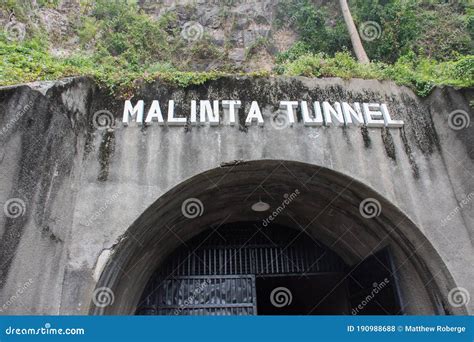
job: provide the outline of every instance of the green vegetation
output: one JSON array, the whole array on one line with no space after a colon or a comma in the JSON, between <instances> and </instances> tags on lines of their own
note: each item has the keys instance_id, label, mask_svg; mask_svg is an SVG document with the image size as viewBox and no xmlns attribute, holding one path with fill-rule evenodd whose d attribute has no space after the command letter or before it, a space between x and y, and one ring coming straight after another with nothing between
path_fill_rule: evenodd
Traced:
<instances>
[{"instance_id":1,"label":"green vegetation","mask_svg":"<svg viewBox=\"0 0 474 342\"><path fill-rule=\"evenodd\" d=\"M366 39L361 35L367 53L372 62L368 65L361 65L350 55L351 43L342 18L330 13L331 8L313 6L312 0L283 0L277 13L277 25L288 23L299 33L299 40L287 51L277 56L275 71L280 74L320 77L334 76L346 78L356 77L394 80L399 84L411 86L419 95L427 95L435 85L447 85L459 87L474 87L474 5L467 2L406 0L352 0L350 4L356 24L361 32L364 23L372 23Z\"/></svg>"},{"instance_id":2,"label":"green vegetation","mask_svg":"<svg viewBox=\"0 0 474 342\"><path fill-rule=\"evenodd\" d=\"M311 0L281 0L277 8L276 21L276 25L281 27L289 24L300 36L299 47L302 51L315 53L322 52L332 55L336 52L350 48L351 43L344 22L341 18L336 17L340 14L331 15L329 9L325 7L316 7ZM338 5L335 0L332 10L338 10Z\"/></svg>"},{"instance_id":3,"label":"green vegetation","mask_svg":"<svg viewBox=\"0 0 474 342\"><path fill-rule=\"evenodd\" d=\"M180 37L180 31L174 26L176 19L171 14L162 17L157 22L144 14L140 13L136 5L125 0L112 1L99 0L92 3L83 0L82 7L84 11L91 11L92 16L84 16L77 22L75 27L81 48L75 55L60 58L52 56L47 45L48 39L43 31L29 31L26 39L21 42L9 41L4 32L0 32L0 83L6 85L39 80L51 80L69 76L84 75L93 77L113 92L122 94L128 92L141 80L149 81L156 78L184 87L194 84L201 84L207 81L227 74L225 70L205 72L191 72L186 69L190 62L205 59L216 59L222 57L214 46L204 37L199 41L188 43ZM8 8L13 8L22 18L27 9L19 3L12 2ZM84 53L87 47L93 47L92 53ZM51 41L48 45L55 45Z\"/></svg>"},{"instance_id":4,"label":"green vegetation","mask_svg":"<svg viewBox=\"0 0 474 342\"><path fill-rule=\"evenodd\" d=\"M366 42L365 47L370 58L377 61L394 62L402 56L413 51L418 55L427 57L437 60L448 60L458 58L459 54L473 54L474 31L468 29L469 23L474 20L473 3L468 1L426 1L404 0L390 1L383 5L384 1L374 0L354 0L355 15L359 23L370 21L380 22L381 32L380 38L370 42Z\"/></svg>"},{"instance_id":5,"label":"green vegetation","mask_svg":"<svg viewBox=\"0 0 474 342\"><path fill-rule=\"evenodd\" d=\"M396 62L399 58L413 51L418 55L427 57L437 60L448 60L457 57L461 54L473 54L474 42L474 4L469 5L467 1L454 1L434 0L430 1L416 0L352 0L350 5L354 19L360 31L363 23L371 22L377 24L371 27L376 31L376 39L363 39L365 48L371 60L392 63ZM322 52L331 56L338 52L351 49L351 43L341 15L337 12L338 6L324 7L316 7L311 0L282 0L277 11L277 25L288 23L299 33L299 48L304 47L305 52L318 53Z\"/></svg>"},{"instance_id":6,"label":"green vegetation","mask_svg":"<svg viewBox=\"0 0 474 342\"><path fill-rule=\"evenodd\" d=\"M417 57L413 52L400 58L393 64L378 62L364 65L359 63L347 52L337 52L333 58L321 53L317 54L306 53L291 61L284 62L277 67L278 73L292 76L323 77L334 76L344 78L357 78L387 80L394 80L397 84L411 86L420 96L425 96L437 85L446 85L458 87L474 87L474 56L464 56L455 61L437 62L431 59Z\"/></svg>"},{"instance_id":7,"label":"green vegetation","mask_svg":"<svg viewBox=\"0 0 474 342\"><path fill-rule=\"evenodd\" d=\"M312 77L328 77L390 79L400 84L411 86L419 95L427 95L435 85L447 85L459 87L474 87L474 6L443 1L399 0L352 0L350 4L357 26L370 20L379 24L381 32L376 39L363 41L372 64L361 65L352 57L350 40L337 6L316 7L311 0L282 0L277 10L276 28L288 25L298 33L299 39L290 49L276 56L274 74L301 75ZM8 40L4 31L0 32L0 84L6 85L38 80L51 80L74 75L89 75L113 92L125 95L141 82L159 78L167 82L185 87L228 75L243 72L226 60L226 54L205 35L198 41L187 41L182 38L177 18L171 13L154 20L140 12L134 1L81 0L81 11L70 21L78 39L74 52L66 57L53 56L51 50L57 44L40 26L29 25L25 39L20 42ZM0 9L14 9L17 19L27 22L30 1L1 0ZM247 51L248 58L260 49L271 46L270 38L258 39ZM210 65L209 61L223 61L219 66L204 72L192 71L202 69L199 65ZM37 1L40 5L54 8L58 1Z\"/></svg>"},{"instance_id":8,"label":"green vegetation","mask_svg":"<svg viewBox=\"0 0 474 342\"><path fill-rule=\"evenodd\" d=\"M209 72L190 72L180 71L168 64L153 63L143 71L139 67L133 68L124 62L110 57L101 62L97 61L94 57L85 57L75 56L67 58L54 58L45 50L37 40L31 40L21 45L4 43L0 40L0 73L3 85L7 85L40 80L53 80L67 76L84 75L94 77L101 84L114 92L122 93L130 90L138 80L150 81L156 78L184 87L195 84L202 84L209 80L216 79L228 73L215 71Z\"/></svg>"}]
</instances>

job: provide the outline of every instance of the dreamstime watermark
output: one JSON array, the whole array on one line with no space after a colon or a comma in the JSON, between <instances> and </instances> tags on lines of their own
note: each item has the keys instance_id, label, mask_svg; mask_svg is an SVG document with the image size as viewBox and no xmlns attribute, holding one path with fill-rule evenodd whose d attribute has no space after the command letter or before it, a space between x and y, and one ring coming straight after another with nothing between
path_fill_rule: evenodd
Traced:
<instances>
[{"instance_id":1,"label":"dreamstime watermark","mask_svg":"<svg viewBox=\"0 0 474 342\"><path fill-rule=\"evenodd\" d=\"M296 22L297 18L297 16L296 15L292 15L285 23L282 27L275 32L276 35L284 31L285 30L290 29L292 25Z\"/></svg>"},{"instance_id":2,"label":"dreamstime watermark","mask_svg":"<svg viewBox=\"0 0 474 342\"><path fill-rule=\"evenodd\" d=\"M92 123L95 128L100 130L111 129L115 128L115 118L113 114L110 111L106 110L99 110L94 113L92 119Z\"/></svg>"},{"instance_id":3,"label":"dreamstime watermark","mask_svg":"<svg viewBox=\"0 0 474 342\"><path fill-rule=\"evenodd\" d=\"M197 286L189 297L181 304L180 304L179 308L175 309L174 314L176 315L180 315L182 311L188 307L188 306L193 304L197 296L198 296L210 285L211 281L208 277L206 280L201 283Z\"/></svg>"},{"instance_id":4,"label":"dreamstime watermark","mask_svg":"<svg viewBox=\"0 0 474 342\"><path fill-rule=\"evenodd\" d=\"M7 122L5 126L0 129L0 138L13 128L18 121L31 109L34 103L34 101L38 95L34 95L34 98L31 100L18 112ZM4 146L0 146L0 161L3 160L5 154L5 150Z\"/></svg>"},{"instance_id":5,"label":"dreamstime watermark","mask_svg":"<svg viewBox=\"0 0 474 342\"><path fill-rule=\"evenodd\" d=\"M270 301L273 306L277 308L282 308L282 307L291 305L293 298L291 291L288 288L284 287L278 287L274 289L273 289L270 295Z\"/></svg>"},{"instance_id":6,"label":"dreamstime watermark","mask_svg":"<svg viewBox=\"0 0 474 342\"><path fill-rule=\"evenodd\" d=\"M363 40L368 41L373 41L380 38L382 33L382 29L379 23L378 23L374 21L366 21L361 24L359 30L360 35Z\"/></svg>"},{"instance_id":7,"label":"dreamstime watermark","mask_svg":"<svg viewBox=\"0 0 474 342\"><path fill-rule=\"evenodd\" d=\"M286 209L288 205L289 205L297 198L300 193L299 189L295 189L295 191L290 194L284 194L284 199L280 205L266 218L263 220L262 224L265 228L266 227L282 212Z\"/></svg>"},{"instance_id":8,"label":"dreamstime watermark","mask_svg":"<svg viewBox=\"0 0 474 342\"><path fill-rule=\"evenodd\" d=\"M5 202L3 209L6 217L14 219L24 215L26 211L26 202L19 198L11 198Z\"/></svg>"},{"instance_id":9,"label":"dreamstime watermark","mask_svg":"<svg viewBox=\"0 0 474 342\"><path fill-rule=\"evenodd\" d=\"M181 208L182 214L187 218L192 219L196 218L200 216L204 213L204 206L202 202L199 199L195 198L189 198L184 201L183 202Z\"/></svg>"},{"instance_id":10,"label":"dreamstime watermark","mask_svg":"<svg viewBox=\"0 0 474 342\"><path fill-rule=\"evenodd\" d=\"M50 323L45 323L44 327L36 328L17 328L10 326L5 329L5 334L8 335L85 335L85 329L81 328L53 328Z\"/></svg>"},{"instance_id":11,"label":"dreamstime watermark","mask_svg":"<svg viewBox=\"0 0 474 342\"><path fill-rule=\"evenodd\" d=\"M371 219L379 216L382 210L382 209L381 205L379 201L373 198L366 198L360 203L359 207L359 211L361 215L365 218Z\"/></svg>"},{"instance_id":12,"label":"dreamstime watermark","mask_svg":"<svg viewBox=\"0 0 474 342\"><path fill-rule=\"evenodd\" d=\"M0 312L4 312L5 311L18 300L33 283L33 279L29 278L27 282L25 282L22 286L18 288L14 295L11 296L0 308Z\"/></svg>"},{"instance_id":13,"label":"dreamstime watermark","mask_svg":"<svg viewBox=\"0 0 474 342\"><path fill-rule=\"evenodd\" d=\"M4 135L5 134L10 130L11 130L16 123L31 109L37 96L36 94L35 97L26 104L21 110L16 113L13 117L0 131L0 136Z\"/></svg>"},{"instance_id":14,"label":"dreamstime watermark","mask_svg":"<svg viewBox=\"0 0 474 342\"><path fill-rule=\"evenodd\" d=\"M289 30L294 23L297 19L297 15L293 15L278 29L272 34L273 37L277 37L282 34L287 30ZM266 39L267 38L268 38L269 33L262 35L259 37L264 39L264 44L263 44L265 48L268 48L270 44L270 40ZM272 120L272 124L273 126L273 122L276 120ZM275 128L279 129L281 128L275 127L274 125ZM268 24L271 26L269 23ZM277 117L279 116L278 114Z\"/></svg>"},{"instance_id":15,"label":"dreamstime watermark","mask_svg":"<svg viewBox=\"0 0 474 342\"><path fill-rule=\"evenodd\" d=\"M452 129L457 131L469 127L470 123L470 117L468 113L466 111L462 110L455 110L450 113L448 117L448 126Z\"/></svg>"},{"instance_id":16,"label":"dreamstime watermark","mask_svg":"<svg viewBox=\"0 0 474 342\"><path fill-rule=\"evenodd\" d=\"M202 38L204 33L204 29L202 25L198 22L192 21L190 21L185 23L181 32L181 35L186 41L191 42L199 40Z\"/></svg>"},{"instance_id":17,"label":"dreamstime watermark","mask_svg":"<svg viewBox=\"0 0 474 342\"><path fill-rule=\"evenodd\" d=\"M110 288L106 287L101 287L94 290L93 295L93 302L96 307L103 308L113 304L114 303L115 297L113 292Z\"/></svg>"},{"instance_id":18,"label":"dreamstime watermark","mask_svg":"<svg viewBox=\"0 0 474 342\"><path fill-rule=\"evenodd\" d=\"M461 307L467 305L470 301L470 295L468 290L462 287L457 287L452 289L451 289L449 293L448 294L448 301L451 306L456 307Z\"/></svg>"},{"instance_id":19,"label":"dreamstime watermark","mask_svg":"<svg viewBox=\"0 0 474 342\"><path fill-rule=\"evenodd\" d=\"M464 207L470 203L474 198L474 192L470 192L465 198L461 200L455 208L442 220L441 225L442 226L444 226L457 215L460 211L464 209Z\"/></svg>"},{"instance_id":20,"label":"dreamstime watermark","mask_svg":"<svg viewBox=\"0 0 474 342\"><path fill-rule=\"evenodd\" d=\"M279 112L272 118L271 123L272 127L278 130L281 130L286 128L290 126L289 120L287 115L281 112Z\"/></svg>"},{"instance_id":21,"label":"dreamstime watermark","mask_svg":"<svg viewBox=\"0 0 474 342\"><path fill-rule=\"evenodd\" d=\"M218 5L233 6L245 4L252 4L257 5L262 1L256 0L207 0L206 2L209 4Z\"/></svg>"},{"instance_id":22,"label":"dreamstime watermark","mask_svg":"<svg viewBox=\"0 0 474 342\"><path fill-rule=\"evenodd\" d=\"M358 304L356 308L352 309L351 313L352 315L356 315L362 310L375 298L377 294L381 292L389 283L390 282L388 278L385 278L382 282L378 283L374 282L372 291Z\"/></svg>"},{"instance_id":23,"label":"dreamstime watermark","mask_svg":"<svg viewBox=\"0 0 474 342\"><path fill-rule=\"evenodd\" d=\"M5 25L4 30L5 35L8 41L20 41L24 40L26 33L26 28L25 24L22 23L15 20L12 20Z\"/></svg>"},{"instance_id":24,"label":"dreamstime watermark","mask_svg":"<svg viewBox=\"0 0 474 342\"><path fill-rule=\"evenodd\" d=\"M106 211L109 207L112 204L117 200L122 193L121 189L115 193L108 199L105 202L100 208L96 210L85 224L85 226L90 227L92 223Z\"/></svg>"},{"instance_id":25,"label":"dreamstime watermark","mask_svg":"<svg viewBox=\"0 0 474 342\"><path fill-rule=\"evenodd\" d=\"M439 5L444 6L456 4L467 4L469 0L445 0L441 1L437 0L419 0L420 3L424 5ZM400 3L404 5L412 3L412 1L410 0L404 0Z\"/></svg>"}]
</instances>

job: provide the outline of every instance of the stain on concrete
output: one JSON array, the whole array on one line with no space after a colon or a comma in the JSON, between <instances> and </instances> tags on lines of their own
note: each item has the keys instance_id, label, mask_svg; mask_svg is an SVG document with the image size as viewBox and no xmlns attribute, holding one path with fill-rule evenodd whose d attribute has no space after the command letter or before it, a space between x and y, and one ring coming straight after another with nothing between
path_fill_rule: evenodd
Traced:
<instances>
[{"instance_id":1,"label":"stain on concrete","mask_svg":"<svg viewBox=\"0 0 474 342\"><path fill-rule=\"evenodd\" d=\"M396 153L393 138L390 132L390 129L384 128L382 128L381 131L382 140L384 145L384 147L388 157L392 159L394 161L396 161Z\"/></svg>"},{"instance_id":2,"label":"stain on concrete","mask_svg":"<svg viewBox=\"0 0 474 342\"><path fill-rule=\"evenodd\" d=\"M369 133L367 126L363 125L362 127L361 125L361 132L365 148L370 148L371 146L371 141Z\"/></svg>"},{"instance_id":3,"label":"stain on concrete","mask_svg":"<svg viewBox=\"0 0 474 342\"><path fill-rule=\"evenodd\" d=\"M98 157L100 168L97 180L101 182L105 182L108 178L111 159L114 153L115 147L115 135L113 130L108 129L103 131L102 137L102 141L100 145Z\"/></svg>"},{"instance_id":4,"label":"stain on concrete","mask_svg":"<svg viewBox=\"0 0 474 342\"><path fill-rule=\"evenodd\" d=\"M404 128L402 128L401 131L401 135L404 147L405 152L407 156L412 169L412 171L414 178L419 179L420 177L419 167L418 166L413 155L412 150L408 141Z\"/></svg>"}]
</instances>

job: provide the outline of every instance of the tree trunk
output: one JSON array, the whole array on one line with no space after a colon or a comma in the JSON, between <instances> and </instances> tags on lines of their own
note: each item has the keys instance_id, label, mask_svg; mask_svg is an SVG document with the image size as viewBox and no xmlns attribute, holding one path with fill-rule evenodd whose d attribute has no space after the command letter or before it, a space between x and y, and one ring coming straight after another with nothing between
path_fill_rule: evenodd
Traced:
<instances>
[{"instance_id":1,"label":"tree trunk","mask_svg":"<svg viewBox=\"0 0 474 342\"><path fill-rule=\"evenodd\" d=\"M360 63L366 64L370 62L368 57L362 44L359 34L355 25L348 5L347 0L339 0L342 12L350 37L355 55Z\"/></svg>"}]
</instances>

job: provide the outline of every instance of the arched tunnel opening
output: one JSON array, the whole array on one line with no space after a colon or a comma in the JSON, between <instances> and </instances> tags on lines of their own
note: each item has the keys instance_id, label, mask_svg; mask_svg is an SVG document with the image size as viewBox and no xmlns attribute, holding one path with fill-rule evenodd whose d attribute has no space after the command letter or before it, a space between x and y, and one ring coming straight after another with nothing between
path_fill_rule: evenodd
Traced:
<instances>
[{"instance_id":1,"label":"arched tunnel opening","mask_svg":"<svg viewBox=\"0 0 474 342\"><path fill-rule=\"evenodd\" d=\"M369 187L348 176L313 165L289 161L259 160L217 168L198 175L176 186L153 203L133 224L115 248L102 272L96 288L106 287L114 292L115 302L104 308L91 304L91 314L188 315L246 315L389 314L450 314L445 302L453 281L446 266L420 229L396 207ZM365 212L363 206L368 200L371 204Z\"/></svg>"}]
</instances>

